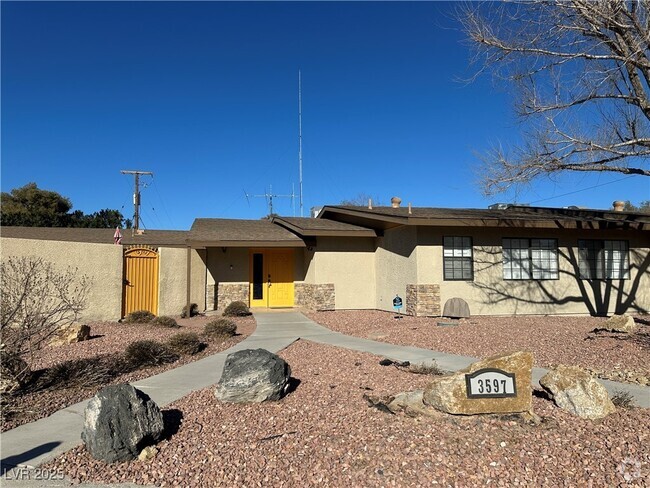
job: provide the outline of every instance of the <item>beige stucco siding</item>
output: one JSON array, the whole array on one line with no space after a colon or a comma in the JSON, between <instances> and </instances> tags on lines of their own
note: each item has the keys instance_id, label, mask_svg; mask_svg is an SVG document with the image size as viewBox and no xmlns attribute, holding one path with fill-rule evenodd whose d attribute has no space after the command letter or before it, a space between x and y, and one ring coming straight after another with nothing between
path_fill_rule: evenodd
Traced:
<instances>
[{"instance_id":1,"label":"beige stucco siding","mask_svg":"<svg viewBox=\"0 0 650 488\"><path fill-rule=\"evenodd\" d=\"M162 247L158 249L160 254L159 283L159 315L178 315L186 304L187 296L187 248L168 248ZM205 266L202 256L203 251L191 250L191 278L190 282L191 302L197 304L200 310L205 309Z\"/></svg>"},{"instance_id":2,"label":"beige stucco siding","mask_svg":"<svg viewBox=\"0 0 650 488\"><path fill-rule=\"evenodd\" d=\"M516 314L579 314L648 311L650 307L650 273L648 269L648 241L645 232L635 232L558 230L553 229L431 228L423 227L418 230L418 283L440 283L441 304L451 297L461 297L469 303L472 314L489 315ZM503 280L502 237L539 238L556 238L558 243L559 280ZM578 257L578 239L607 239L628 241L631 270L629 280L582 281L577 273ZM470 236L473 240L474 262L474 282L456 281L444 281L442 240L443 236ZM628 298L634 293L635 300Z\"/></svg>"},{"instance_id":3,"label":"beige stucco siding","mask_svg":"<svg viewBox=\"0 0 650 488\"><path fill-rule=\"evenodd\" d=\"M373 238L318 237L314 255L308 255L306 259L307 263L306 282L318 284L335 284L335 309L363 309L374 308L376 292L375 287L375 246Z\"/></svg>"},{"instance_id":4,"label":"beige stucco siding","mask_svg":"<svg viewBox=\"0 0 650 488\"><path fill-rule=\"evenodd\" d=\"M104 320L119 320L121 313L122 291L122 247L111 244L104 244L22 239L14 238L0 238L2 261L14 256L19 257L38 257L53 263L58 269L76 268L79 275L85 275L93 281L88 295L87 306L82 315L81 319L85 321Z\"/></svg>"},{"instance_id":5,"label":"beige stucco siding","mask_svg":"<svg viewBox=\"0 0 650 488\"><path fill-rule=\"evenodd\" d=\"M377 249L375 259L376 285L376 297L375 308L382 310L393 310L392 301L397 293L404 300L406 296L406 284L418 284L417 253L417 231L415 227L404 227L386 230L383 237L377 238Z\"/></svg>"},{"instance_id":6,"label":"beige stucco siding","mask_svg":"<svg viewBox=\"0 0 650 488\"><path fill-rule=\"evenodd\" d=\"M209 248L207 251L207 264L208 268L207 285L213 285L216 283L249 283L249 248L225 248L225 252L220 248Z\"/></svg>"}]
</instances>

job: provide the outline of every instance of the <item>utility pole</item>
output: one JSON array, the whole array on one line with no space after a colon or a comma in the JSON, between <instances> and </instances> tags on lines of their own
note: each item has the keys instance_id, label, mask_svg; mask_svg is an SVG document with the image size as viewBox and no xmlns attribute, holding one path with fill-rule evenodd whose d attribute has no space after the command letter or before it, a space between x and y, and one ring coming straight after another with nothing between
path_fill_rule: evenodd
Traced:
<instances>
[{"instance_id":1,"label":"utility pole","mask_svg":"<svg viewBox=\"0 0 650 488\"><path fill-rule=\"evenodd\" d=\"M137 233L139 229L140 211L139 213L140 203L139 180L140 175L148 175L153 177L153 172L134 170L121 170L120 173L123 174L130 174L134 175L134 192L133 196L134 208L134 222L133 233Z\"/></svg>"}]
</instances>

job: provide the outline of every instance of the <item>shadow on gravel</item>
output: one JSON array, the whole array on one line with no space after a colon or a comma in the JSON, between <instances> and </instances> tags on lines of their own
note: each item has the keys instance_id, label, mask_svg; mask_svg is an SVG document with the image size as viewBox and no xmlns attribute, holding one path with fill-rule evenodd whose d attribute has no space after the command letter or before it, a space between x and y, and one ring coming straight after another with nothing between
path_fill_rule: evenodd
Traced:
<instances>
[{"instance_id":1,"label":"shadow on gravel","mask_svg":"<svg viewBox=\"0 0 650 488\"><path fill-rule=\"evenodd\" d=\"M293 392L297 389L301 382L302 381L294 377L290 377L289 379L285 396Z\"/></svg>"},{"instance_id":2,"label":"shadow on gravel","mask_svg":"<svg viewBox=\"0 0 650 488\"><path fill-rule=\"evenodd\" d=\"M183 415L182 411L175 409L162 410L164 427L164 431L163 440L168 440L179 431L180 427L182 423Z\"/></svg>"},{"instance_id":3,"label":"shadow on gravel","mask_svg":"<svg viewBox=\"0 0 650 488\"><path fill-rule=\"evenodd\" d=\"M550 396L545 390L539 389L533 389L532 395L534 397L542 399L551 401L551 397Z\"/></svg>"}]
</instances>

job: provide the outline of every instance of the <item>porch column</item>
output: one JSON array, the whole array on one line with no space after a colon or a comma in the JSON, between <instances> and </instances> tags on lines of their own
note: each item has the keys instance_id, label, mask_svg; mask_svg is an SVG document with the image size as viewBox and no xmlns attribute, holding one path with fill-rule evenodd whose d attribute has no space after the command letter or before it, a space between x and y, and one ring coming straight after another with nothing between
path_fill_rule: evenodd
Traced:
<instances>
[{"instance_id":1,"label":"porch column","mask_svg":"<svg viewBox=\"0 0 650 488\"><path fill-rule=\"evenodd\" d=\"M187 262L186 266L187 274L186 279L187 283L186 288L186 303L187 317L190 317L191 311L191 258L192 248L188 246L187 251Z\"/></svg>"}]
</instances>

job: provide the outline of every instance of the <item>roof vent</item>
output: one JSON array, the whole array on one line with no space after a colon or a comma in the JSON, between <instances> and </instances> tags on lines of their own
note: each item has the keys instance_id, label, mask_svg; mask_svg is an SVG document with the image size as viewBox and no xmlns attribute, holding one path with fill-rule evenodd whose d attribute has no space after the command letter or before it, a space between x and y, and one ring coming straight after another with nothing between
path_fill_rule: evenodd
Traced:
<instances>
[{"instance_id":1,"label":"roof vent","mask_svg":"<svg viewBox=\"0 0 650 488\"><path fill-rule=\"evenodd\" d=\"M504 203L495 203L488 206L489 211L490 210L505 210L512 204Z\"/></svg>"},{"instance_id":2,"label":"roof vent","mask_svg":"<svg viewBox=\"0 0 650 488\"><path fill-rule=\"evenodd\" d=\"M395 196L391 198L391 206L394 208L399 208L401 204L401 198Z\"/></svg>"},{"instance_id":3,"label":"roof vent","mask_svg":"<svg viewBox=\"0 0 650 488\"><path fill-rule=\"evenodd\" d=\"M625 202L623 201L617 200L619 201L615 201L612 203L613 209L616 212L624 212Z\"/></svg>"}]
</instances>

